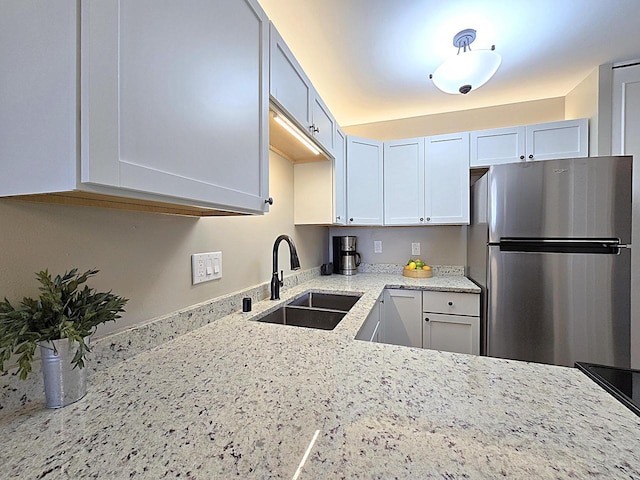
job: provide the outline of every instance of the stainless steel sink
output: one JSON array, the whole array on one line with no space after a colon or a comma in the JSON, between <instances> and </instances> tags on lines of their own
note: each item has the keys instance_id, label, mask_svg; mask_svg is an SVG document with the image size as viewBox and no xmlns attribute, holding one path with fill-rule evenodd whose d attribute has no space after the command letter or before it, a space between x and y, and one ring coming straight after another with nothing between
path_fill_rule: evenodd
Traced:
<instances>
[{"instance_id":1,"label":"stainless steel sink","mask_svg":"<svg viewBox=\"0 0 640 480\"><path fill-rule=\"evenodd\" d=\"M256 320L262 322L327 330L333 330L358 300L361 295L350 295L330 294L314 292L309 292L290 302L286 305Z\"/></svg>"},{"instance_id":2,"label":"stainless steel sink","mask_svg":"<svg viewBox=\"0 0 640 480\"><path fill-rule=\"evenodd\" d=\"M272 323L327 330L333 330L347 313L345 312L330 310L314 309L292 306L284 306L256 320L260 322Z\"/></svg>"},{"instance_id":3,"label":"stainless steel sink","mask_svg":"<svg viewBox=\"0 0 640 480\"><path fill-rule=\"evenodd\" d=\"M302 296L288 303L288 305L305 306L313 308L318 308L338 310L348 312L359 299L360 295L335 294L314 292L308 292Z\"/></svg>"}]
</instances>

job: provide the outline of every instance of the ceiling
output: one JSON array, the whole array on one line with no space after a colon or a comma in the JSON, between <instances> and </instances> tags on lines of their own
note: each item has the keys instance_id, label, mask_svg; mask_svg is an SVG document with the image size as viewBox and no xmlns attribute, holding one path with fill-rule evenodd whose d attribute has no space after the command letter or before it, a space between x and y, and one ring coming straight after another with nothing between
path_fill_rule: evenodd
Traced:
<instances>
[{"instance_id":1,"label":"ceiling","mask_svg":"<svg viewBox=\"0 0 640 480\"><path fill-rule=\"evenodd\" d=\"M640 0L258 0L290 48L340 125L344 126L526 101L565 96L598 65L640 58ZM440 92L427 77L445 60L458 52L452 43L454 34L465 28L477 29L477 38L471 48L490 48L494 43L503 63L496 74L486 85L466 95L451 95Z\"/></svg>"}]
</instances>

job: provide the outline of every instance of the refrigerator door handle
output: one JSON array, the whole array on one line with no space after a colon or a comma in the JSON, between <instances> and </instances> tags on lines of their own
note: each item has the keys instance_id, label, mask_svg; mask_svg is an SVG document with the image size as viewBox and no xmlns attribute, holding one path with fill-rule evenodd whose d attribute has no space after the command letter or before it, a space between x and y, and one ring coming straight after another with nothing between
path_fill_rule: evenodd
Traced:
<instances>
[{"instance_id":1,"label":"refrigerator door handle","mask_svg":"<svg viewBox=\"0 0 640 480\"><path fill-rule=\"evenodd\" d=\"M508 252L555 253L608 254L620 254L620 248L625 248L625 245L621 245L619 239L557 239L549 238L545 239L533 238L501 238L499 243L500 251Z\"/></svg>"}]
</instances>

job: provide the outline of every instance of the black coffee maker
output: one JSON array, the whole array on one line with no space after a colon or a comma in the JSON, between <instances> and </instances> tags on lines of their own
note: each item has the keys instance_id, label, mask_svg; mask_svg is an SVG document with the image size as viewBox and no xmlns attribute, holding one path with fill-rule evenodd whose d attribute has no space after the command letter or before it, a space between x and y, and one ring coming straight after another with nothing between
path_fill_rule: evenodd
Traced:
<instances>
[{"instance_id":1,"label":"black coffee maker","mask_svg":"<svg viewBox=\"0 0 640 480\"><path fill-rule=\"evenodd\" d=\"M353 275L357 273L357 268L361 262L360 254L356 252L357 244L357 237L353 236L333 236L333 259L334 273L345 275Z\"/></svg>"}]
</instances>

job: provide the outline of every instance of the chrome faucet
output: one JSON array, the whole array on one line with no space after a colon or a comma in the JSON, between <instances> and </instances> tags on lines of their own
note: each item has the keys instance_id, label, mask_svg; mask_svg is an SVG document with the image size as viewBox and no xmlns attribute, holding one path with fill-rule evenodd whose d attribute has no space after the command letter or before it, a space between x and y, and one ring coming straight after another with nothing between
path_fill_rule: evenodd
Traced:
<instances>
[{"instance_id":1,"label":"chrome faucet","mask_svg":"<svg viewBox=\"0 0 640 480\"><path fill-rule=\"evenodd\" d=\"M271 282L271 300L278 300L280 297L280 288L283 284L283 271L280 272L280 279L278 276L278 249L279 245L283 240L288 243L290 254L290 265L292 270L296 270L300 269L300 263L295 245L292 239L286 235L281 235L276 238L273 248L273 272Z\"/></svg>"}]
</instances>

